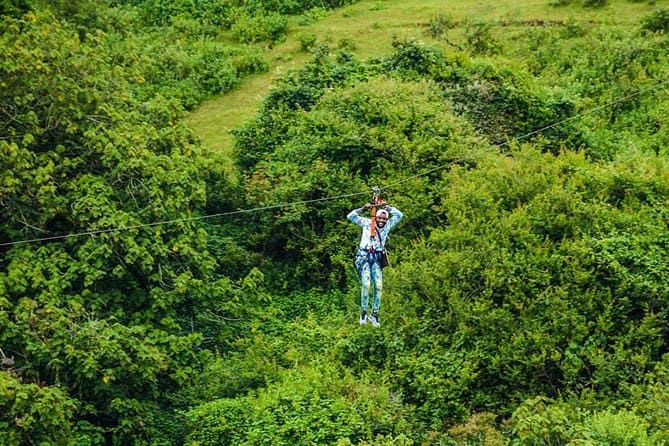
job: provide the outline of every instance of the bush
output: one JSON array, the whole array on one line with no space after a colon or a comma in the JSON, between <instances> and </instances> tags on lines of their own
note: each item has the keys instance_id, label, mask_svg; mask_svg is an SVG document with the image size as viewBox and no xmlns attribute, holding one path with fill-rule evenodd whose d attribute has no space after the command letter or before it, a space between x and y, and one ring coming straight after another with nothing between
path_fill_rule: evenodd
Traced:
<instances>
[{"instance_id":1,"label":"bush","mask_svg":"<svg viewBox=\"0 0 669 446\"><path fill-rule=\"evenodd\" d=\"M473 415L466 423L449 428L448 431L449 436L454 440L457 445L468 446L500 446L505 445L502 434L496 426L494 414L488 413L479 413Z\"/></svg>"},{"instance_id":2,"label":"bush","mask_svg":"<svg viewBox=\"0 0 669 446\"><path fill-rule=\"evenodd\" d=\"M493 24L482 22L474 22L472 23L467 23L465 31L467 48L471 50L473 54L478 55L486 54L489 55L493 55L498 53L502 50L499 43L492 35L491 31Z\"/></svg>"},{"instance_id":3,"label":"bush","mask_svg":"<svg viewBox=\"0 0 669 446\"><path fill-rule=\"evenodd\" d=\"M186 440L203 445L253 444L258 445L300 445L323 444L355 444L372 441L380 436L412 435L409 426L410 418L403 412L401 402L384 386L374 383L364 376L354 376L333 366L323 365L316 368L307 367L293 370L284 374L281 381L273 387L236 400L219 400L198 406L187 413L191 431Z\"/></svg>"},{"instance_id":4,"label":"bush","mask_svg":"<svg viewBox=\"0 0 669 446\"><path fill-rule=\"evenodd\" d=\"M625 410L615 411L606 410L602 411L586 411L573 406L568 403L551 401L544 398L535 398L524 403L515 411L510 423L513 435L512 444L520 446L527 445L551 445L574 444L649 446L657 444L647 431L647 421L631 412Z\"/></svg>"},{"instance_id":5,"label":"bush","mask_svg":"<svg viewBox=\"0 0 669 446\"><path fill-rule=\"evenodd\" d=\"M443 54L438 49L428 46L423 45L414 40L399 40L394 38L392 43L394 50L392 55L383 61L383 64L387 70L397 71L406 76L410 76L413 79L419 78L435 72L444 62Z\"/></svg>"},{"instance_id":6,"label":"bush","mask_svg":"<svg viewBox=\"0 0 669 446\"><path fill-rule=\"evenodd\" d=\"M31 5L29 0L2 0L0 3L0 16L8 16L19 17L31 9Z\"/></svg>"},{"instance_id":7,"label":"bush","mask_svg":"<svg viewBox=\"0 0 669 446\"><path fill-rule=\"evenodd\" d=\"M323 48L319 47L314 56L314 60L301 69L290 74L278 82L265 99L258 117L234 132L236 137L235 148L235 161L241 170L249 171L261 160L285 142L290 136L289 129L300 116L299 110L309 110L326 91L340 85L348 85L357 81L364 76L364 69L361 63L350 57L342 54L335 59Z\"/></svg>"},{"instance_id":8,"label":"bush","mask_svg":"<svg viewBox=\"0 0 669 446\"><path fill-rule=\"evenodd\" d=\"M625 400L628 402L626 406L632 408L636 414L646 420L649 429L656 444L665 444L669 443L669 386L667 378L669 377L669 355L665 354L662 359L662 361L657 363L653 371L647 374L645 381L641 383L627 387L626 391Z\"/></svg>"},{"instance_id":9,"label":"bush","mask_svg":"<svg viewBox=\"0 0 669 446\"><path fill-rule=\"evenodd\" d=\"M658 158L639 155L604 167L586 161L582 155L541 156L528 147L509 158L494 156L479 158L476 169L454 169L447 175L448 193L434 210L448 226L435 222L426 241L417 243L404 253L402 263L394 269L394 294L405 300L388 305L399 320L407 320L405 339L428 328L433 338L428 342L412 341L414 354L405 360L396 358L397 375L409 377L402 386L415 405L435 414L446 409L446 397L439 394L451 383L458 383L455 404L467 403L463 410L505 413L530 395L556 396L592 386L612 401L622 392L621 383L639 383L662 357L667 309L662 297L669 291L668 272L662 257L667 242L665 222L644 216L661 214L658 198L669 196L669 190L660 183L669 166ZM460 363L454 370L433 364L441 358L447 364ZM625 192L618 198L620 180ZM640 231L624 231L631 225ZM421 382L420 376L432 377Z\"/></svg>"},{"instance_id":10,"label":"bush","mask_svg":"<svg viewBox=\"0 0 669 446\"><path fill-rule=\"evenodd\" d=\"M241 44L264 42L268 42L271 44L275 44L283 39L288 25L287 19L283 16L275 13L264 15L251 15L245 14L239 17L231 29L232 33L238 40Z\"/></svg>"},{"instance_id":11,"label":"bush","mask_svg":"<svg viewBox=\"0 0 669 446\"><path fill-rule=\"evenodd\" d=\"M642 32L647 33L655 32L660 33L669 33L669 8L658 8L651 14L643 18L641 24L641 28Z\"/></svg>"},{"instance_id":12,"label":"bush","mask_svg":"<svg viewBox=\"0 0 669 446\"><path fill-rule=\"evenodd\" d=\"M195 20L205 26L221 27L230 25L230 18L233 13L234 9L231 2L216 0L115 0L115 3L136 4L141 8L147 22L156 25L170 25L176 17L187 17Z\"/></svg>"},{"instance_id":13,"label":"bush","mask_svg":"<svg viewBox=\"0 0 669 446\"><path fill-rule=\"evenodd\" d=\"M317 39L316 35L312 33L303 33L298 36L301 46L301 50L306 52L311 50L315 47Z\"/></svg>"},{"instance_id":14,"label":"bush","mask_svg":"<svg viewBox=\"0 0 669 446\"><path fill-rule=\"evenodd\" d=\"M0 443L4 445L39 443L50 444L64 444L76 438L76 434L71 427L73 418L77 408L77 402L69 397L65 391L57 386L40 386L30 383L24 383L21 379L10 372L4 370L0 372L0 427L3 433Z\"/></svg>"},{"instance_id":15,"label":"bush","mask_svg":"<svg viewBox=\"0 0 669 446\"><path fill-rule=\"evenodd\" d=\"M207 251L205 233L191 222L148 228L144 223L180 219L203 208L205 192L200 154L191 133L180 123L181 103L152 96L140 103L136 88L144 74L134 52L119 58L113 39L102 33L91 33L82 41L75 26L43 12L20 20L3 19L0 98L11 109L11 119L2 118L3 138L0 143L2 217L0 227L3 240L26 239L32 230L62 237L50 243L4 247L0 261L0 336L3 350L15 352L22 382L6 384L20 391L21 404L13 404L11 393L0 392L10 399L4 402L13 419L21 420L28 430L35 428L31 441L59 443L59 438L82 430L94 445L104 433L106 442L121 443L145 439L153 430L146 418L157 406L156 400L192 377L196 366L193 353L202 337L193 331L192 317L204 295L210 303L226 301L223 283L211 279L214 262ZM102 228L89 237L67 236ZM32 223L27 233L23 218Z\"/></svg>"},{"instance_id":16,"label":"bush","mask_svg":"<svg viewBox=\"0 0 669 446\"><path fill-rule=\"evenodd\" d=\"M567 6L571 4L573 0L551 0L549 4L552 6L557 7L562 7Z\"/></svg>"},{"instance_id":17,"label":"bush","mask_svg":"<svg viewBox=\"0 0 669 446\"><path fill-rule=\"evenodd\" d=\"M440 15L429 20L427 33L433 38L439 38L444 36L448 31L450 29L454 27L453 18L449 16Z\"/></svg>"},{"instance_id":18,"label":"bush","mask_svg":"<svg viewBox=\"0 0 669 446\"><path fill-rule=\"evenodd\" d=\"M298 24L301 26L305 26L310 25L318 21L327 16L328 12L325 8L321 7L316 7L304 12L298 20Z\"/></svg>"},{"instance_id":19,"label":"bush","mask_svg":"<svg viewBox=\"0 0 669 446\"><path fill-rule=\"evenodd\" d=\"M230 91L244 75L265 71L268 65L262 50L256 46L243 46L232 48L221 43L205 39L200 39L193 41L183 41L179 40L167 45L156 37L158 43L151 44L147 42L147 46L143 50L148 63L142 67L146 74L146 85L137 88L142 97L149 98L157 94L177 100L187 109L191 109L206 97ZM149 53L157 53L149 57Z\"/></svg>"},{"instance_id":20,"label":"bush","mask_svg":"<svg viewBox=\"0 0 669 446\"><path fill-rule=\"evenodd\" d=\"M396 41L392 44L395 49L393 54L380 63L385 69L394 71L400 77L413 80L427 77L438 83L456 112L464 114L469 121L493 143L503 145L516 136L542 144L545 150L558 154L563 147L578 146L582 144L583 136L570 121L558 126L545 127L565 119L573 113L574 105L560 89L544 88L521 67L498 62L478 61L468 59L460 55L445 54L436 49L424 46L414 41Z\"/></svg>"}]
</instances>

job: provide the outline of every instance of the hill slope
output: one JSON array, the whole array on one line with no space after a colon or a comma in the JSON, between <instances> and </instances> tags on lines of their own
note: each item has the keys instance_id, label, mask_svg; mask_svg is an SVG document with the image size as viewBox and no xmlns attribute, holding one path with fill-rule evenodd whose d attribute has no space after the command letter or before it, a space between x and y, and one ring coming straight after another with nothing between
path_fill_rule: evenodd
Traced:
<instances>
[{"instance_id":1,"label":"hill slope","mask_svg":"<svg viewBox=\"0 0 669 446\"><path fill-rule=\"evenodd\" d=\"M614 1L601 8L585 8L577 2L563 6L551 6L549 1L524 0L518 1L491 1L485 2L466 0L444 2L439 0L365 0L331 11L316 11L290 20L290 25L285 41L268 48L269 70L263 74L254 75L244 80L234 91L206 101L186 117L186 123L202 140L206 148L232 155L233 140L229 132L254 116L275 81L290 70L302 66L310 57L311 45L326 44L334 48L343 48L364 59L388 54L392 49L392 38L416 39L447 50L466 47L466 33L472 33L474 23L490 23L493 35L504 41L511 40L516 32L529 27L551 26L557 23L586 23L628 28L636 26L641 17L667 1L652 2ZM302 41L308 42L306 48Z\"/></svg>"}]
</instances>

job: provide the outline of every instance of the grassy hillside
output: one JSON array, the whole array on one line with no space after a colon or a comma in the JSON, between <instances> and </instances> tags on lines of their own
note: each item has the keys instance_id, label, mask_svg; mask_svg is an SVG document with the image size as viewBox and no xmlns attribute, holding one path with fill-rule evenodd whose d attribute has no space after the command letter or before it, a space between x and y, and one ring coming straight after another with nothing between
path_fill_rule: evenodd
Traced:
<instances>
[{"instance_id":1,"label":"grassy hillside","mask_svg":"<svg viewBox=\"0 0 669 446\"><path fill-rule=\"evenodd\" d=\"M636 26L640 18L667 2L663 0L655 2L612 1L603 7L585 7L576 1L564 6L552 6L550 1L521 0L517 1L440 1L366 0L331 11L319 10L291 18L285 41L268 48L269 71L244 80L233 92L206 101L186 117L186 123L200 137L207 148L231 156L233 141L229 132L254 116L273 83L288 71L304 64L310 57L309 49L301 43L307 38L317 44L326 44L334 48L346 48L362 59L384 55L390 52L393 37L415 39L449 50L465 45L467 26L476 23L492 24L491 33L506 46L512 46L515 35L530 27L554 26L555 22L563 24L576 23L628 28ZM453 25L440 25L440 19ZM441 29L443 34L435 36Z\"/></svg>"}]
</instances>

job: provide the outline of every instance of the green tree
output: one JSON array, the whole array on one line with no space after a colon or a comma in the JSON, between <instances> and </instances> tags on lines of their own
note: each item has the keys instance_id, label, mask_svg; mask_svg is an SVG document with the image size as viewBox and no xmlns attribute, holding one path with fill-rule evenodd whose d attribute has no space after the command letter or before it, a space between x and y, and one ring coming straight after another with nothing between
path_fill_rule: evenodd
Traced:
<instances>
[{"instance_id":1,"label":"green tree","mask_svg":"<svg viewBox=\"0 0 669 446\"><path fill-rule=\"evenodd\" d=\"M215 302L228 300L232 289L228 281L211 280L215 263L206 250L206 236L193 219L205 202L206 185L198 148L191 133L177 123L182 108L158 97L140 104L133 94L133 86L143 78L138 66L115 66L113 53L104 51L104 34L91 34L82 42L74 29L50 15L41 13L3 22L0 92L2 115L0 150L0 198L2 202L0 236L5 244L0 250L0 342L4 351L14 356L18 375L13 381L3 381L3 393L21 383L21 392L35 392L34 384L53 402L53 418L37 397L12 406L14 411L39 412L42 419L22 434L25 438L84 437L86 422L100 428L111 443L139 442L152 436L150 417L169 391L190 378L198 365L196 353L201 337L192 327L198 324L198 307L218 308ZM56 237L48 242L22 242L42 237ZM180 220L158 226L155 222Z\"/></svg>"}]
</instances>

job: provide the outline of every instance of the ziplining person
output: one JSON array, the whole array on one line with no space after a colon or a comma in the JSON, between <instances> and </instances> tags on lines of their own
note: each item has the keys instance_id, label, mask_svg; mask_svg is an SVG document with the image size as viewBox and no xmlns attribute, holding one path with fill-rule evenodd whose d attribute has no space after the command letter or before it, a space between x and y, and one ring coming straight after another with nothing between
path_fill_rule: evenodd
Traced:
<instances>
[{"instance_id":1,"label":"ziplining person","mask_svg":"<svg viewBox=\"0 0 669 446\"><path fill-rule=\"evenodd\" d=\"M355 260L355 265L361 279L361 314L359 322L362 326L369 321L374 327L380 327L379 312L382 294L382 260L389 231L403 218L403 213L398 209L378 199L375 193L375 203L367 203L361 208L352 210L347 216L348 220L362 227L362 234ZM372 313L368 317L369 295L373 283L374 293L372 303ZM372 209L372 218L362 217L360 213Z\"/></svg>"}]
</instances>

